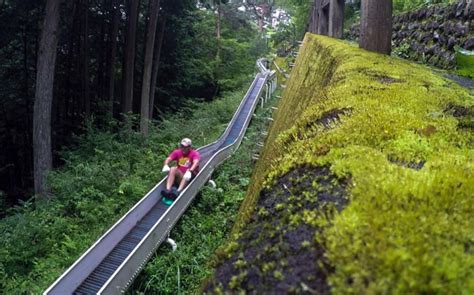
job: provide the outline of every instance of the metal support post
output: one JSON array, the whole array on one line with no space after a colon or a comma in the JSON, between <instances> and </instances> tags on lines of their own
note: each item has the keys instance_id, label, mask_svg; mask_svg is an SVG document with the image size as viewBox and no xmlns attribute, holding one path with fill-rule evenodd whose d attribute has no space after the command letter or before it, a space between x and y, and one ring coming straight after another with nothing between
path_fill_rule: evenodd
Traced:
<instances>
[{"instance_id":1,"label":"metal support post","mask_svg":"<svg viewBox=\"0 0 474 295\"><path fill-rule=\"evenodd\" d=\"M215 190L217 186L215 182L215 180L214 182L211 178L210 180L209 178L208 183L211 187L214 191Z\"/></svg>"},{"instance_id":2,"label":"metal support post","mask_svg":"<svg viewBox=\"0 0 474 295\"><path fill-rule=\"evenodd\" d=\"M172 239L168 237L166 241L167 243L171 245L173 253L175 250L176 252L177 246L176 242Z\"/></svg>"},{"instance_id":3,"label":"metal support post","mask_svg":"<svg viewBox=\"0 0 474 295\"><path fill-rule=\"evenodd\" d=\"M267 83L266 86L266 102L268 102L270 98L271 94L270 89L271 89L270 87L270 83Z\"/></svg>"}]
</instances>

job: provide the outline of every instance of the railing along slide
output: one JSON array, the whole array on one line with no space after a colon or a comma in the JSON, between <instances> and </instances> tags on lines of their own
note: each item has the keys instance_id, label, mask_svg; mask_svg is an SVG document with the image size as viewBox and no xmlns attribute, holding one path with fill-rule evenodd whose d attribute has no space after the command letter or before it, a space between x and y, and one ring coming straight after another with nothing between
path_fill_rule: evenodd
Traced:
<instances>
[{"instance_id":1,"label":"railing along slide","mask_svg":"<svg viewBox=\"0 0 474 295\"><path fill-rule=\"evenodd\" d=\"M125 292L128 287L160 244L168 237L171 230L183 214L201 188L210 178L216 167L226 159L239 147L259 100L263 103L270 97L277 85L275 72L267 69L268 59L258 59L257 64L259 71L226 129L220 138L216 141L199 149L201 156L201 169L199 173L170 206L165 205L161 200L160 192L165 188L167 176L163 179L101 237L63 274L43 293L45 294L116 294Z\"/></svg>"}]
</instances>

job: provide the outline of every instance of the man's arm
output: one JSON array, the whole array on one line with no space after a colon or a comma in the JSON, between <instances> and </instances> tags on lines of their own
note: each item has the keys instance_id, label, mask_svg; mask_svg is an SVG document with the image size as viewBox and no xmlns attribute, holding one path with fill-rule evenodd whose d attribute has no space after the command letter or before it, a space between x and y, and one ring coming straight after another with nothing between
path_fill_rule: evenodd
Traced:
<instances>
[{"instance_id":1,"label":"man's arm","mask_svg":"<svg viewBox=\"0 0 474 295\"><path fill-rule=\"evenodd\" d=\"M170 171L169 163L170 163L175 160L175 155L173 151L169 156L165 159L163 167L162 172L166 173Z\"/></svg>"},{"instance_id":2,"label":"man's arm","mask_svg":"<svg viewBox=\"0 0 474 295\"><path fill-rule=\"evenodd\" d=\"M199 164L199 158L198 158L194 160L192 165L190 169L188 169L192 172L194 172L198 166Z\"/></svg>"},{"instance_id":3,"label":"man's arm","mask_svg":"<svg viewBox=\"0 0 474 295\"><path fill-rule=\"evenodd\" d=\"M168 157L165 159L164 164L164 165L168 165L173 161L177 160L178 158L178 156L176 154L177 151L175 149L174 151L170 153Z\"/></svg>"},{"instance_id":4,"label":"man's arm","mask_svg":"<svg viewBox=\"0 0 474 295\"><path fill-rule=\"evenodd\" d=\"M164 162L164 165L169 165L169 163L173 161L173 160L170 156L166 158Z\"/></svg>"}]
</instances>

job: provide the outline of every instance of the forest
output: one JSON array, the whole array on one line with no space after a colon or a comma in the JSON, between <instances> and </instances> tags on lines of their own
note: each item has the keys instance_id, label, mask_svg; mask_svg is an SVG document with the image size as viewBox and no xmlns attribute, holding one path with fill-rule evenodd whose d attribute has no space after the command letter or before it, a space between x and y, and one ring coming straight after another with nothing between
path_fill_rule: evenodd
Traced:
<instances>
[{"instance_id":1,"label":"forest","mask_svg":"<svg viewBox=\"0 0 474 295\"><path fill-rule=\"evenodd\" d=\"M188 101L210 101L220 93L238 88L252 70L255 58L267 49L259 37L248 16L238 11L235 4L221 5L222 27L217 33L213 3L204 3L197 5L195 1L167 1L158 2L134 1L134 5L138 5L133 13L122 1L73 1L62 4L59 12L57 66L55 70L54 93L51 117L53 163L56 168L63 163L58 151L74 144L75 135L80 135L86 121L93 120L95 126L102 128L125 113L138 114L140 110L143 79L145 70L149 81L153 80L156 87L148 86L150 94L146 98L154 97L149 112L151 118L159 120L162 114L175 112ZM5 86L1 87L2 107L1 134L3 142L1 156L2 190L6 197L6 207L16 203L18 199L25 200L33 193L33 115L38 49L40 34L38 23L43 19L44 3L36 1L3 1L1 12L1 78ZM153 52L146 52L149 13L155 9L154 32L156 43ZM128 23L128 15L134 13L136 24L132 29ZM159 5L159 9L150 5Z\"/></svg>"},{"instance_id":2,"label":"forest","mask_svg":"<svg viewBox=\"0 0 474 295\"><path fill-rule=\"evenodd\" d=\"M290 75L307 32L348 39L355 46L441 68L443 75L452 75L469 86L472 77L460 77L456 71L457 48L474 49L471 0L383 0L376 6L374 0L342 1L340 36L320 22L326 6L339 1L305 0L80 0L64 1L0 0L0 143L0 288L6 293L42 293L109 228L163 178L161 170L166 157L184 137L193 138L193 147L204 146L217 139L224 131L254 78L257 58L267 57L281 85L265 108L257 109L240 147L212 176L218 184L217 191L205 186L171 233L185 242L173 253L166 244L160 247L128 290L129 294L257 291L243 276L245 265L221 281L219 267L226 267L228 258L234 265L243 258L232 256L247 252L237 243L247 243L248 232L240 232L242 223L258 220L252 213L264 214L254 198L270 193L271 189L262 185L264 177L268 185L278 177L284 180L288 169L276 165L269 168L259 160L273 139L290 149L289 138L301 138L300 132L290 136L271 116L295 117L285 123L287 127L301 119L309 127L308 117L296 117L309 95L305 85L291 93L285 88L298 79L318 80L318 75ZM403 41L402 29L409 30L402 20L424 25L433 21L414 20L416 12L426 10L453 12L452 33L446 32L446 40L424 38L418 27L413 29L421 45ZM472 131L470 95L458 94L447 108L468 135L448 134L459 139L460 158L468 162ZM362 283L344 285L344 271L339 270L332 279L333 291L402 290L381 285L382 290ZM364 28L371 27L369 9L391 15L384 21L379 19L374 35L364 34ZM423 148L401 146L393 147L395 155L402 150L411 155L433 150L427 142L419 141ZM348 263L349 258L334 254L334 239L345 239L331 232L326 246L337 263ZM422 134L448 129L431 122L415 131ZM283 116L280 111L287 97L294 102L296 93L302 93L300 105L290 105ZM428 162L401 156L393 161L413 165ZM267 260L261 269L270 268L275 281L285 281ZM315 55L328 49L314 40ZM314 292L311 285L285 291ZM463 189L471 184L466 175L452 168L466 184ZM403 78L389 76L386 84L404 82ZM348 171L341 168L337 158L334 170L341 175ZM442 90L447 100L457 90ZM315 163L334 164L321 160L327 155L323 152ZM283 157L279 165L289 165L279 151L274 156ZM332 114L337 118L346 114L343 109ZM330 141L314 145L329 147L334 142ZM440 82L433 78L428 91ZM342 181L337 176L329 174L333 182ZM434 15L438 22L444 21L441 15ZM317 291L332 293L329 287ZM263 283L267 287L275 282L270 280ZM336 26L332 17L328 26ZM316 222L333 222L315 218ZM296 158L302 156L292 150Z\"/></svg>"},{"instance_id":3,"label":"forest","mask_svg":"<svg viewBox=\"0 0 474 295\"><path fill-rule=\"evenodd\" d=\"M226 123L243 87L251 78L256 59L266 54L271 49L263 31L262 14L253 8L257 3L214 1L121 1L117 0L79 1L2 1L0 5L0 48L1 104L0 137L2 142L0 156L0 213L2 220L1 286L3 290L27 290L35 292L45 288L57 274L48 267L64 267L87 247L101 232L130 207L158 179L164 155L178 142L177 134L192 136L197 146L206 144L221 132L220 125ZM52 93L50 119L51 139L51 167L56 169L47 175L48 186L34 189L34 114L42 23L54 19L47 4L56 4L57 32L57 49L56 66L48 69L54 74L54 88L48 90ZM145 101L148 106L146 121L140 115ZM123 201L113 198L100 200L102 196L119 194ZM72 256L64 260L64 254L73 246ZM214 111L197 113L199 109L208 107ZM89 228L86 239L81 224ZM65 239L81 245L65 245ZM148 123L154 126L147 132ZM194 129L197 123L201 132ZM245 12L238 7L248 7ZM108 155L101 159L97 155Z\"/></svg>"}]
</instances>

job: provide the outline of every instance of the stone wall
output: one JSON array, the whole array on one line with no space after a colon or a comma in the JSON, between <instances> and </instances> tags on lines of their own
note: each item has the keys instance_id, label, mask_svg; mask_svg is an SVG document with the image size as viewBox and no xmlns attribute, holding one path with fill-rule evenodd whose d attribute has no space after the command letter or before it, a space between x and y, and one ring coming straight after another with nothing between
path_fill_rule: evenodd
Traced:
<instances>
[{"instance_id":1,"label":"stone wall","mask_svg":"<svg viewBox=\"0 0 474 295\"><path fill-rule=\"evenodd\" d=\"M392 41L394 53L402 57L430 64L438 67L447 69L455 67L455 45L459 46L469 50L474 50L474 4L467 0L463 0L449 6L443 5L431 6L416 11L394 16L393 27L393 36ZM359 25L354 25L346 34L346 38L352 40L357 40L360 32Z\"/></svg>"},{"instance_id":2,"label":"stone wall","mask_svg":"<svg viewBox=\"0 0 474 295\"><path fill-rule=\"evenodd\" d=\"M423 67L356 48L336 39L307 33L280 101L254 171L246 197L240 208L230 241L218 253L214 275L206 281L199 293L222 294L421 294L435 294L447 289L454 294L473 294L472 273L474 266L472 237L474 198L474 166L473 145L474 139L472 102L474 98L466 89L454 87L442 77Z\"/></svg>"}]
</instances>

